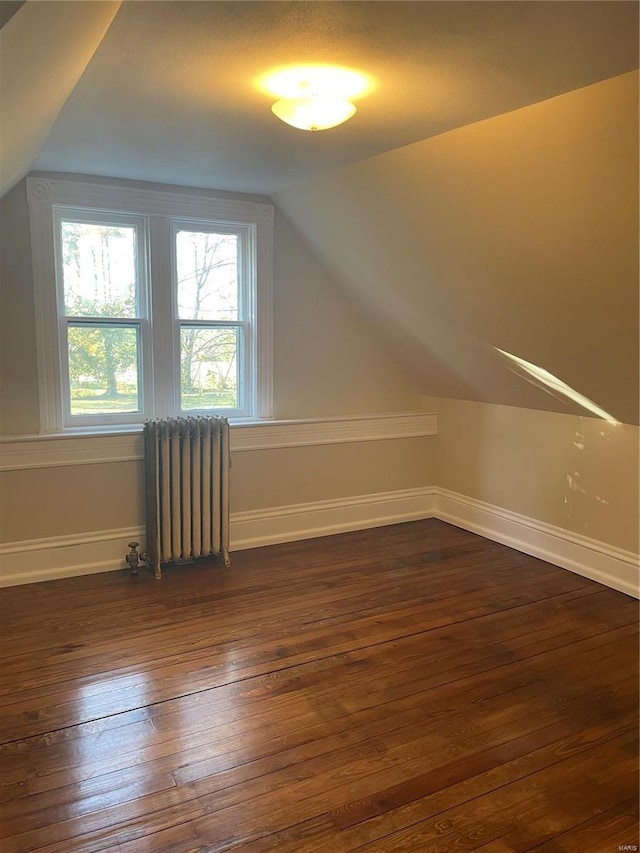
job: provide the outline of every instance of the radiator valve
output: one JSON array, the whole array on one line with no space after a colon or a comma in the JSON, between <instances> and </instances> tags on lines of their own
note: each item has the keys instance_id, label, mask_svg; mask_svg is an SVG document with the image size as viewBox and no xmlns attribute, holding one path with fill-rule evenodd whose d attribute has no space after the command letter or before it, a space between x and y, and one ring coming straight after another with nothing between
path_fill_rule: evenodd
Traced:
<instances>
[{"instance_id":1,"label":"radiator valve","mask_svg":"<svg viewBox=\"0 0 640 853\"><path fill-rule=\"evenodd\" d=\"M129 567L131 576L137 576L140 562L146 562L149 556L145 553L139 553L138 550L139 542L131 542L127 544L131 551L125 555L125 559Z\"/></svg>"}]
</instances>

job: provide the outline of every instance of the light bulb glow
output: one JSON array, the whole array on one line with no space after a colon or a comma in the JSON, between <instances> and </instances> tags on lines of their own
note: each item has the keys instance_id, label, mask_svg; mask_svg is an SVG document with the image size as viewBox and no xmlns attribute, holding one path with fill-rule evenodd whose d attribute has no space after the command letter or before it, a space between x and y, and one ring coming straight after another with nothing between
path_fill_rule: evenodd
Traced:
<instances>
[{"instance_id":1,"label":"light bulb glow","mask_svg":"<svg viewBox=\"0 0 640 853\"><path fill-rule=\"evenodd\" d=\"M357 110L353 101L369 93L375 86L373 78L362 72L341 66L313 64L282 66L272 69L258 77L254 82L258 89L278 98L271 111L284 122L294 127L309 131L323 130L339 125L351 118Z\"/></svg>"},{"instance_id":2,"label":"light bulb glow","mask_svg":"<svg viewBox=\"0 0 640 853\"><path fill-rule=\"evenodd\" d=\"M273 104L272 111L276 116L289 125L303 130L312 131L327 129L338 125L344 122L354 115L356 111L355 105L349 101L341 98L311 97L307 98L282 99Z\"/></svg>"},{"instance_id":3,"label":"light bulb glow","mask_svg":"<svg viewBox=\"0 0 640 853\"><path fill-rule=\"evenodd\" d=\"M348 100L356 99L369 93L374 87L373 78L363 72L341 66L314 64L282 66L270 70L258 77L255 83L259 90L282 99L296 99L313 95L320 98L342 98Z\"/></svg>"}]
</instances>

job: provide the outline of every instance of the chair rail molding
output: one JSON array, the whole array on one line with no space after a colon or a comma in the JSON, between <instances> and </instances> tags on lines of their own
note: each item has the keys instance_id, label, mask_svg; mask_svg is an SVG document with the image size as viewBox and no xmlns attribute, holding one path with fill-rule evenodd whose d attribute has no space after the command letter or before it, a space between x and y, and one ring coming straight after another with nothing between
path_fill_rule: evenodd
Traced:
<instances>
[{"instance_id":1,"label":"chair rail molding","mask_svg":"<svg viewBox=\"0 0 640 853\"><path fill-rule=\"evenodd\" d=\"M437 414L422 412L395 413L332 417L313 419L254 421L231 423L231 452L238 452L292 447L408 438L437 435ZM143 460L143 443L141 427L117 432L68 432L18 437L0 438L0 471Z\"/></svg>"}]
</instances>

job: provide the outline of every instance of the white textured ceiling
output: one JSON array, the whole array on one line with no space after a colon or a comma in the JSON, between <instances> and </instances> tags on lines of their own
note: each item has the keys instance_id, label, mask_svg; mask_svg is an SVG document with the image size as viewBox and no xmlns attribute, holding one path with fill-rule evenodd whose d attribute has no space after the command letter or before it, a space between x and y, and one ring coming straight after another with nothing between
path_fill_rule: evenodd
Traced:
<instances>
[{"instance_id":1,"label":"white textured ceiling","mask_svg":"<svg viewBox=\"0 0 640 853\"><path fill-rule=\"evenodd\" d=\"M62 110L34 168L252 192L269 193L322 172L617 75L638 66L637 2L251 2L125 2ZM252 85L255 76L276 65L311 61L336 63L360 68L376 78L377 90L361 102L355 118L337 128L312 135L280 123L270 112L271 100Z\"/></svg>"}]
</instances>

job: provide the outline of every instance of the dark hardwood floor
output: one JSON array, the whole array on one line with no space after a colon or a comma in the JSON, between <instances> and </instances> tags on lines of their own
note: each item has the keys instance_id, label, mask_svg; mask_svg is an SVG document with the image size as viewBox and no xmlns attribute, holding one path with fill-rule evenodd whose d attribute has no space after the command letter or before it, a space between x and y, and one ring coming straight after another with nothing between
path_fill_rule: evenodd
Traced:
<instances>
[{"instance_id":1,"label":"dark hardwood floor","mask_svg":"<svg viewBox=\"0 0 640 853\"><path fill-rule=\"evenodd\" d=\"M146 853L235 850L244 853L345 853L357 850L384 853L490 853L633 850L638 843L638 614L636 601L581 577L434 520L235 553L232 568L204 566L167 570L162 580L116 572L3 590L0 704L0 850L15 851Z\"/></svg>"}]
</instances>

